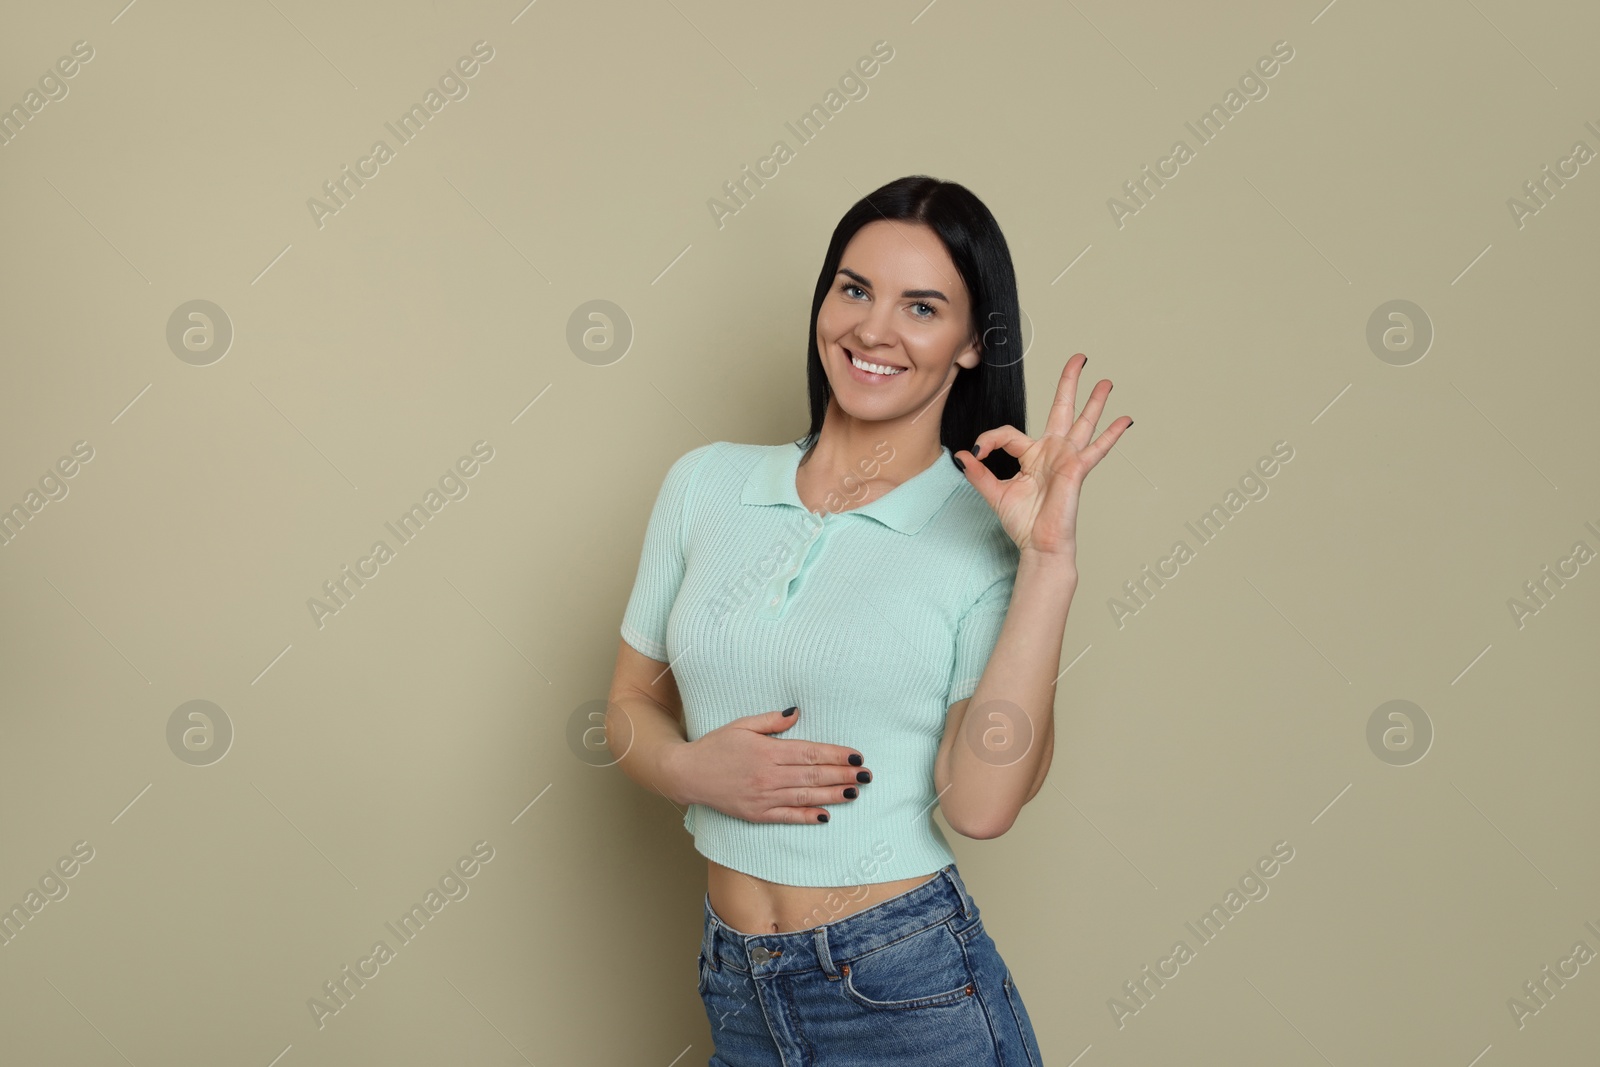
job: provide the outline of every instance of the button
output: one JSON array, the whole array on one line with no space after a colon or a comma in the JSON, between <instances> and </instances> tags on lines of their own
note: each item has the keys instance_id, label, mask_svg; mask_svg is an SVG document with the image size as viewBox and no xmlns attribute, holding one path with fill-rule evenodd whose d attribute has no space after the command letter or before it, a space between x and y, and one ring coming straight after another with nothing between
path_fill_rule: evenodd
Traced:
<instances>
[{"instance_id":1,"label":"button","mask_svg":"<svg viewBox=\"0 0 1600 1067\"><path fill-rule=\"evenodd\" d=\"M770 602L771 605L774 606L778 605L781 597L775 596Z\"/></svg>"},{"instance_id":2,"label":"button","mask_svg":"<svg viewBox=\"0 0 1600 1067\"><path fill-rule=\"evenodd\" d=\"M753 961L758 963L767 961L781 954L781 950L770 950L764 947L759 946L751 950L751 957Z\"/></svg>"}]
</instances>

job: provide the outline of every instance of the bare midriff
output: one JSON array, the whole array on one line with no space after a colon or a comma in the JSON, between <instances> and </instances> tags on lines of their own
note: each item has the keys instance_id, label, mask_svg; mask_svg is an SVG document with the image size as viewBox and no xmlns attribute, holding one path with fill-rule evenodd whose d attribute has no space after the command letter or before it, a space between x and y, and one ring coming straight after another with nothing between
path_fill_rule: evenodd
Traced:
<instances>
[{"instance_id":1,"label":"bare midriff","mask_svg":"<svg viewBox=\"0 0 1600 1067\"><path fill-rule=\"evenodd\" d=\"M745 934L784 933L813 928L858 912L931 880L937 873L890 881L838 887L789 886L764 880L730 868L708 859L708 892L712 908L721 920L736 931Z\"/></svg>"}]
</instances>

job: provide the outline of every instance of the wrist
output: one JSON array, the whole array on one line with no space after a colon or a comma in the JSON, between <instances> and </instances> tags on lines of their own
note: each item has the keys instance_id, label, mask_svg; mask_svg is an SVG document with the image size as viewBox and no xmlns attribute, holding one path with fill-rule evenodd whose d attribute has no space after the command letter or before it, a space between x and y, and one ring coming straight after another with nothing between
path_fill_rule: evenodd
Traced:
<instances>
[{"instance_id":1,"label":"wrist","mask_svg":"<svg viewBox=\"0 0 1600 1067\"><path fill-rule=\"evenodd\" d=\"M654 776L657 791L679 806L685 806L696 801L690 790L693 779L685 766L685 758L689 753L691 742L679 738L662 745L658 751Z\"/></svg>"},{"instance_id":2,"label":"wrist","mask_svg":"<svg viewBox=\"0 0 1600 1067\"><path fill-rule=\"evenodd\" d=\"M1050 579L1076 584L1078 575L1074 550L1046 553L1024 548L1020 553L1018 566L1019 574L1024 571L1035 577Z\"/></svg>"}]
</instances>

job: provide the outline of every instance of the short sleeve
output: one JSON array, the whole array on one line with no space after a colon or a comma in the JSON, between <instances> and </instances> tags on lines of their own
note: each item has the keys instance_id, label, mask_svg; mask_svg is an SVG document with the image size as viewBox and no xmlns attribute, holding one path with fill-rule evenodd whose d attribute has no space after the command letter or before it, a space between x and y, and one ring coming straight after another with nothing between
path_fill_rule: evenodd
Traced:
<instances>
[{"instance_id":1,"label":"short sleeve","mask_svg":"<svg viewBox=\"0 0 1600 1067\"><path fill-rule=\"evenodd\" d=\"M679 457L669 469L658 492L647 526L634 585L622 619L620 634L628 644L647 657L664 662L669 661L666 644L668 618L683 579L685 562L684 517L695 467L709 446L700 446Z\"/></svg>"},{"instance_id":2,"label":"short sleeve","mask_svg":"<svg viewBox=\"0 0 1600 1067\"><path fill-rule=\"evenodd\" d=\"M1012 572L993 582L963 614L959 622L955 645L955 653L946 706L972 697L996 643L1008 611L1016 575Z\"/></svg>"}]
</instances>

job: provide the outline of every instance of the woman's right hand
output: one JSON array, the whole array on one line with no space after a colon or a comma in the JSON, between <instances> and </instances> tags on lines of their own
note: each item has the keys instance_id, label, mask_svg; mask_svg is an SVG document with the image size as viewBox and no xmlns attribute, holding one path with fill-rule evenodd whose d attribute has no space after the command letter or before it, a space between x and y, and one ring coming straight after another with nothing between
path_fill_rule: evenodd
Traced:
<instances>
[{"instance_id":1,"label":"woman's right hand","mask_svg":"<svg viewBox=\"0 0 1600 1067\"><path fill-rule=\"evenodd\" d=\"M682 784L679 794L729 815L752 822L815 823L829 820L822 806L853 800L872 775L855 749L814 741L771 737L795 724L802 713L797 708L786 717L781 710L743 716L673 749L673 769Z\"/></svg>"}]
</instances>

